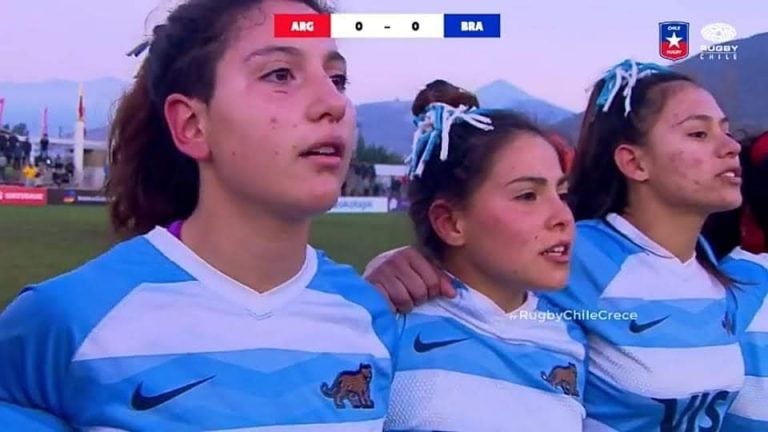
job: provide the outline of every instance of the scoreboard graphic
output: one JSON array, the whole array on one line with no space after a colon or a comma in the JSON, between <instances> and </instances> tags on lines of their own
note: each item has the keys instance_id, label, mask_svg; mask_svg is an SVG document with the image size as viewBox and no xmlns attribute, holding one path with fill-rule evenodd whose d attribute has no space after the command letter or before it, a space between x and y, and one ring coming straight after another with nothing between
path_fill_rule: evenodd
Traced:
<instances>
[{"instance_id":1,"label":"scoreboard graphic","mask_svg":"<svg viewBox=\"0 0 768 432\"><path fill-rule=\"evenodd\" d=\"M294 38L310 37L315 38L500 38L500 14L298 14L277 14L275 18L275 37Z\"/></svg>"}]
</instances>

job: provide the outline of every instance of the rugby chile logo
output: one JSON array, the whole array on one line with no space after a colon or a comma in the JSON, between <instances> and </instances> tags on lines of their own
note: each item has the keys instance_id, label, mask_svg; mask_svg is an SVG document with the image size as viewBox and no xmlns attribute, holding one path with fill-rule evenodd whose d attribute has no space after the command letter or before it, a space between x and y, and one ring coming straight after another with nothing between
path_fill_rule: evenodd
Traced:
<instances>
[{"instance_id":1,"label":"rugby chile logo","mask_svg":"<svg viewBox=\"0 0 768 432\"><path fill-rule=\"evenodd\" d=\"M737 37L736 29L732 25L725 23L712 23L703 27L701 31L702 38L709 43L701 45L700 60L736 60L738 44L728 43Z\"/></svg>"}]
</instances>

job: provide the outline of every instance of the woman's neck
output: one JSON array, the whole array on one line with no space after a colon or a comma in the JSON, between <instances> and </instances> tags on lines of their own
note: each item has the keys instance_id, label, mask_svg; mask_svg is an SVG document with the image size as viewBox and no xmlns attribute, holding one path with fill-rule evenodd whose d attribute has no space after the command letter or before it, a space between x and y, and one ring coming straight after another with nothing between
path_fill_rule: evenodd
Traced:
<instances>
[{"instance_id":1,"label":"woman's neck","mask_svg":"<svg viewBox=\"0 0 768 432\"><path fill-rule=\"evenodd\" d=\"M469 286L487 297L506 313L510 313L517 309L525 302L526 298L527 289L512 282L502 282L489 275L471 260L462 256L461 252L458 251L453 253L448 252L443 261L443 265L446 271L458 278Z\"/></svg>"},{"instance_id":2,"label":"woman's neck","mask_svg":"<svg viewBox=\"0 0 768 432\"><path fill-rule=\"evenodd\" d=\"M299 272L305 261L310 228L310 220L286 222L275 215L267 212L239 207L221 194L205 194L201 191L198 207L184 224L182 232L182 241L207 263L233 279L258 292L265 292L289 280Z\"/></svg>"},{"instance_id":3,"label":"woman's neck","mask_svg":"<svg viewBox=\"0 0 768 432\"><path fill-rule=\"evenodd\" d=\"M647 199L643 200L630 201L622 216L646 236L658 244L685 263L694 256L698 239L704 224L706 217L694 211L665 205L657 200Z\"/></svg>"}]
</instances>

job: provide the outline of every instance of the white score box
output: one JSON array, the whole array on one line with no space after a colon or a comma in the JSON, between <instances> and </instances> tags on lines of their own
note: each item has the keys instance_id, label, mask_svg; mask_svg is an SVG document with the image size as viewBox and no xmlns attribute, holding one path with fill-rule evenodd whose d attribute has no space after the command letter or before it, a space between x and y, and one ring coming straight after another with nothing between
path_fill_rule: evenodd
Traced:
<instances>
[{"instance_id":1,"label":"white score box","mask_svg":"<svg viewBox=\"0 0 768 432\"><path fill-rule=\"evenodd\" d=\"M444 38L444 19L443 14L331 14L331 38Z\"/></svg>"}]
</instances>

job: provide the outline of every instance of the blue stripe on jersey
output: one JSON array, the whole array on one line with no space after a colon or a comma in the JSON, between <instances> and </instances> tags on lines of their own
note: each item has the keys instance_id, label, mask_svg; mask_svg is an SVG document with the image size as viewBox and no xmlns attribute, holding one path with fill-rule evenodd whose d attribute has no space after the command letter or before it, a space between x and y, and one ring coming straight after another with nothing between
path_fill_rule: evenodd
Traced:
<instances>
[{"instance_id":1,"label":"blue stripe on jersey","mask_svg":"<svg viewBox=\"0 0 768 432\"><path fill-rule=\"evenodd\" d=\"M372 314L372 326L376 334L388 349L393 360L396 360L399 326L396 316L391 311L390 305L384 296L376 289L359 276L353 267L339 264L329 260L323 252L318 251L318 270L317 275L310 283L308 288L322 292L341 295L347 301L360 305Z\"/></svg>"},{"instance_id":2,"label":"blue stripe on jersey","mask_svg":"<svg viewBox=\"0 0 768 432\"><path fill-rule=\"evenodd\" d=\"M340 408L345 411L345 421L363 421L383 418L385 414L391 378L390 359L377 359L367 355L311 353L281 350L260 349L245 351L118 358L80 361L73 364L73 392L85 396L73 402L72 411L93 413L79 420L88 425L106 424L128 430L175 430L193 425L197 429L223 429L295 424L331 423L338 421ZM341 400L345 408L336 407L332 393L336 371L357 371L362 363L373 367L370 391L373 407L354 410L349 400ZM194 383L205 381L150 411L138 411L132 408L131 397L137 390L137 380L141 383L140 393L150 397ZM103 401L113 401L106 407L97 411L89 409ZM324 399L325 403L296 403ZM292 410L275 410L276 406L292 407ZM94 380L94 373L101 379Z\"/></svg>"},{"instance_id":3,"label":"blue stripe on jersey","mask_svg":"<svg viewBox=\"0 0 768 432\"><path fill-rule=\"evenodd\" d=\"M536 345L518 344L479 333L454 319L413 312L407 316L407 324L401 339L401 348L396 372L426 369L441 369L504 381L556 394L563 394L561 390L550 385L542 376L546 376L553 367L564 366L577 361L573 358ZM424 342L455 340L462 339L462 341L430 352L418 353L412 347L417 337ZM585 378L583 373L577 375L577 388L582 395ZM577 362L577 366L580 370L581 362Z\"/></svg>"},{"instance_id":4,"label":"blue stripe on jersey","mask_svg":"<svg viewBox=\"0 0 768 432\"><path fill-rule=\"evenodd\" d=\"M0 402L0 423L5 431L14 431L57 432L70 431L72 430L64 421L44 412L18 406L3 402Z\"/></svg>"},{"instance_id":5,"label":"blue stripe on jersey","mask_svg":"<svg viewBox=\"0 0 768 432\"><path fill-rule=\"evenodd\" d=\"M768 378L768 333L747 333L744 341L741 345L745 356L745 369L748 375L752 376ZM766 403L768 407L768 401Z\"/></svg>"},{"instance_id":6,"label":"blue stripe on jersey","mask_svg":"<svg viewBox=\"0 0 768 432\"><path fill-rule=\"evenodd\" d=\"M600 321L591 323L597 332L607 335L613 344L623 346L662 348L687 348L726 345L734 342L734 337L722 328L722 323L727 313L728 303L725 297L721 299L677 299L672 302L668 300L653 300L622 298L602 298L598 304L598 309L620 312L636 313L637 319L633 322L629 320L618 326L612 321ZM714 323L716 331L702 333L700 337L688 339L680 338L680 335L691 331L691 322L704 323ZM631 331L654 322L658 323L644 331Z\"/></svg>"},{"instance_id":7,"label":"blue stripe on jersey","mask_svg":"<svg viewBox=\"0 0 768 432\"><path fill-rule=\"evenodd\" d=\"M685 398L673 399L652 399L617 388L610 383L591 373L584 400L588 410L588 417L594 418L618 431L646 432L651 431L718 431L728 408L736 397L736 393L724 391L702 393ZM619 398L623 402L620 404L615 403Z\"/></svg>"},{"instance_id":8,"label":"blue stripe on jersey","mask_svg":"<svg viewBox=\"0 0 768 432\"><path fill-rule=\"evenodd\" d=\"M768 428L768 423L763 421L755 420L735 415L728 414L723 421L721 432L765 432Z\"/></svg>"},{"instance_id":9,"label":"blue stripe on jersey","mask_svg":"<svg viewBox=\"0 0 768 432\"><path fill-rule=\"evenodd\" d=\"M41 286L28 287L0 314L0 348L4 352L3 365L0 369L0 399L26 406L45 406L56 415L63 416L65 400L77 396L68 394L67 386L59 378L67 375L70 361L78 347L106 313L142 282L170 282L191 280L190 276L168 260L145 239L140 237L115 246L112 250L88 263L78 270L47 281ZM85 299L89 307L78 307ZM29 338L35 338L32 344Z\"/></svg>"}]
</instances>

